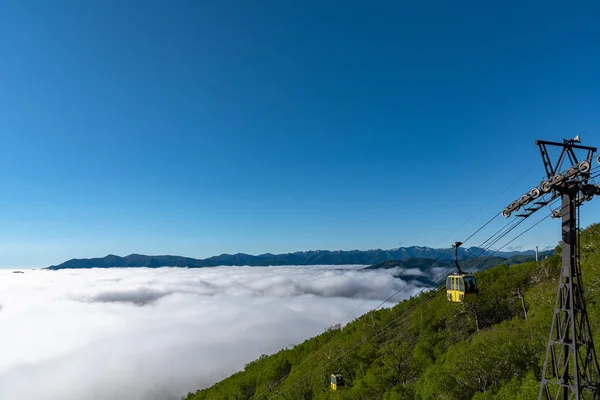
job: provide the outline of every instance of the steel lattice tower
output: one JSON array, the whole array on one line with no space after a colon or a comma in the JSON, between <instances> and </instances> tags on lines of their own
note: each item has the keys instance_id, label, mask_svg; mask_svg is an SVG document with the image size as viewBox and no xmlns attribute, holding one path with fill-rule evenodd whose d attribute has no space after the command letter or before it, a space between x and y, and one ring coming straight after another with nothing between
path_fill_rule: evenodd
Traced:
<instances>
[{"instance_id":1,"label":"steel lattice tower","mask_svg":"<svg viewBox=\"0 0 600 400\"><path fill-rule=\"evenodd\" d=\"M578 216L579 206L585 201L591 200L594 195L600 194L600 190L597 186L589 184L591 164L596 148L578 145L579 137L571 140L565 140L561 143L542 141L535 141L540 149L548 179L528 193L507 207L502 213L505 218L543 193L550 195L550 200L543 199L528 207L524 207L525 212L517 216L526 218L556 198L561 197L561 208L553 212L553 217L562 219L562 264L552 322L546 353L538 400L567 400L600 399L600 368L593 343L591 330L587 314L582 281L578 248ZM556 161L552 162L547 146L560 149L561 153ZM579 162L575 150L587 151L587 157ZM568 169L561 173L563 163L568 160L570 164Z\"/></svg>"}]
</instances>

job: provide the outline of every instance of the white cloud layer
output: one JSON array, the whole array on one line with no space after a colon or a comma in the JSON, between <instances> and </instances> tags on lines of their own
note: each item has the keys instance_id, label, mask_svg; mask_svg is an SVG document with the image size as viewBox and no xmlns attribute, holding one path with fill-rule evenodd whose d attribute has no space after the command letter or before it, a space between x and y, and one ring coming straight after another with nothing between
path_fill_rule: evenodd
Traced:
<instances>
[{"instance_id":1,"label":"white cloud layer","mask_svg":"<svg viewBox=\"0 0 600 400\"><path fill-rule=\"evenodd\" d=\"M98 269L49 271L33 270L20 274L0 269L0 399L74 400L78 399L101 400L163 400L178 399L188 392L207 386L243 368L244 364L264 353L270 354L284 347L290 347L336 323L345 323L374 307L406 284L395 276L397 271L359 271L358 267L304 266L300 267L222 267L195 269L173 268ZM411 286L394 300L409 297L420 289Z\"/></svg>"}]
</instances>

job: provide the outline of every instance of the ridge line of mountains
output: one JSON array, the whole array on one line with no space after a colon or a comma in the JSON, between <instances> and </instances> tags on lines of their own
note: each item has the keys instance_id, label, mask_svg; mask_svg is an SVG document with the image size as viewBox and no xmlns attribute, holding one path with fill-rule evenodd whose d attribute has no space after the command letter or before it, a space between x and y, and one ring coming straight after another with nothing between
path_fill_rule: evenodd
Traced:
<instances>
[{"instance_id":1,"label":"ridge line of mountains","mask_svg":"<svg viewBox=\"0 0 600 400\"><path fill-rule=\"evenodd\" d=\"M269 266L302 265L372 265L388 261L401 261L411 259L444 259L451 260L453 256L452 249L436 249L428 247L412 246L386 250L379 249L369 250L330 251L326 250L300 251L292 253L280 254L267 253L258 255L251 255L242 253L232 254L224 254L203 259L169 255L150 255L133 254L123 257L110 254L101 258L72 259L60 264L44 268L51 270L71 269L141 267L155 268L164 267L182 267L195 268L221 266ZM530 258L535 256L535 250L519 251L496 252L475 247L459 248L459 256L463 259L473 258L477 256L493 256L506 259L524 257ZM552 253L552 251L540 252L541 256Z\"/></svg>"}]
</instances>

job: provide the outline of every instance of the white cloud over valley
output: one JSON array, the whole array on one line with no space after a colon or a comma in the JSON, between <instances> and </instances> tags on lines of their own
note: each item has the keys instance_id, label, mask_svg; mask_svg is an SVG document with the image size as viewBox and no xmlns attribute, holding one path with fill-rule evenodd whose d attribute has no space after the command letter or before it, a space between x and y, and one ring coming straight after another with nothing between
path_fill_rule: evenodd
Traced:
<instances>
[{"instance_id":1,"label":"white cloud over valley","mask_svg":"<svg viewBox=\"0 0 600 400\"><path fill-rule=\"evenodd\" d=\"M33 270L20 274L0 269L0 398L8 400L33 398L44 400L104 399L155 400L178 399L186 393L209 385L229 375L260 355L295 345L337 323L345 323L372 308L404 286L405 282L395 277L397 271L373 270L360 272L358 267L320 266L284 267L221 267L194 269L176 268L147 269L143 268L45 271ZM420 288L409 286L396 301L416 293Z\"/></svg>"}]
</instances>

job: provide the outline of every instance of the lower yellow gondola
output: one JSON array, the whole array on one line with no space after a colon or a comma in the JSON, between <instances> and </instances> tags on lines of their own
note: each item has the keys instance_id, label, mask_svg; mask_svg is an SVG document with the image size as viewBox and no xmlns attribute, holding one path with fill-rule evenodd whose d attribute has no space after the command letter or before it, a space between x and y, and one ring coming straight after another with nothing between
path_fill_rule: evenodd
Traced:
<instances>
[{"instance_id":1,"label":"lower yellow gondola","mask_svg":"<svg viewBox=\"0 0 600 400\"><path fill-rule=\"evenodd\" d=\"M330 385L331 389L334 390L338 390L339 386L344 386L344 380L342 375L340 374L331 374Z\"/></svg>"},{"instance_id":2,"label":"lower yellow gondola","mask_svg":"<svg viewBox=\"0 0 600 400\"><path fill-rule=\"evenodd\" d=\"M470 274L453 273L447 277L446 285L447 297L449 301L461 303L472 302L477 298L478 292L477 283L475 277Z\"/></svg>"}]
</instances>

